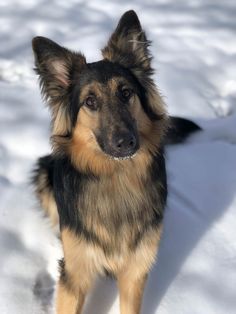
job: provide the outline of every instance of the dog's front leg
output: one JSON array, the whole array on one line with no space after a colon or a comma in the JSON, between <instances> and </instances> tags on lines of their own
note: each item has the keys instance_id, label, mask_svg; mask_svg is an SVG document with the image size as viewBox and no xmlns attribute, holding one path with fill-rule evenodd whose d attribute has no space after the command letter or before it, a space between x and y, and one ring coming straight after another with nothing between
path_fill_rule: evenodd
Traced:
<instances>
[{"instance_id":1,"label":"dog's front leg","mask_svg":"<svg viewBox=\"0 0 236 314\"><path fill-rule=\"evenodd\" d=\"M60 263L60 278L58 283L57 292L56 304L57 308L57 314L81 314L86 294L89 290L96 276L96 272L93 261L89 253L88 246L87 242L78 237L74 232L68 229L65 229L61 232L62 236L62 240L64 255L64 257Z\"/></svg>"},{"instance_id":2,"label":"dog's front leg","mask_svg":"<svg viewBox=\"0 0 236 314\"><path fill-rule=\"evenodd\" d=\"M88 291L91 283L91 277L89 273L79 263L74 263L72 259L72 261L65 258L60 261L60 278L58 282L57 288L56 305L56 314L81 314L87 291Z\"/></svg>"},{"instance_id":3,"label":"dog's front leg","mask_svg":"<svg viewBox=\"0 0 236 314\"><path fill-rule=\"evenodd\" d=\"M144 288L147 276L147 274L139 275L137 278L136 275L138 274L134 274L132 270L129 272L125 272L118 276L118 283L120 298L120 313L123 314L138 314L140 313Z\"/></svg>"},{"instance_id":4,"label":"dog's front leg","mask_svg":"<svg viewBox=\"0 0 236 314\"><path fill-rule=\"evenodd\" d=\"M159 244L162 227L160 226L159 228L151 230L145 235L139 244L136 250L131 253L117 275L118 284L120 296L120 310L121 314L140 314L143 295L143 293L147 277L150 270L155 261L157 251Z\"/></svg>"},{"instance_id":5,"label":"dog's front leg","mask_svg":"<svg viewBox=\"0 0 236 314\"><path fill-rule=\"evenodd\" d=\"M85 298L85 293L82 291L77 291L77 293L76 293L69 288L65 283L60 280L59 279L57 290L57 294L56 313L59 314L81 314Z\"/></svg>"}]
</instances>

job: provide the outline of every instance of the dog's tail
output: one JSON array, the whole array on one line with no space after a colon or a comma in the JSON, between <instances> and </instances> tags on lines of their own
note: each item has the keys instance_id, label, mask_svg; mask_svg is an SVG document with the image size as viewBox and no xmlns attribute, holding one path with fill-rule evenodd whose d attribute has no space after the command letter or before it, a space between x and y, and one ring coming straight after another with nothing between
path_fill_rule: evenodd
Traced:
<instances>
[{"instance_id":1,"label":"dog's tail","mask_svg":"<svg viewBox=\"0 0 236 314\"><path fill-rule=\"evenodd\" d=\"M34 184L35 191L41 207L44 209L45 214L49 217L53 227L57 227L59 223L59 218L56 204L53 191L53 181L54 161L52 155L48 155L38 159L36 167L33 172L32 181L33 186Z\"/></svg>"},{"instance_id":2,"label":"dog's tail","mask_svg":"<svg viewBox=\"0 0 236 314\"><path fill-rule=\"evenodd\" d=\"M167 131L166 137L165 140L165 144L169 145L170 144L176 144L184 142L187 138L189 136L193 133L197 132L202 130L200 126L199 126L195 123L189 120L183 118L175 117L170 117L170 125Z\"/></svg>"}]
</instances>

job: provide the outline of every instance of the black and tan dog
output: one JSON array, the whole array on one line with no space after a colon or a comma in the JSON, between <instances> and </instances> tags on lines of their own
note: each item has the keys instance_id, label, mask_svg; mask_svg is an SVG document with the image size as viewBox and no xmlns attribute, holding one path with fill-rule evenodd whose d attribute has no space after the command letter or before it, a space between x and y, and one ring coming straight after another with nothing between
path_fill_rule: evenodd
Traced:
<instances>
[{"instance_id":1,"label":"black and tan dog","mask_svg":"<svg viewBox=\"0 0 236 314\"><path fill-rule=\"evenodd\" d=\"M163 214L167 195L167 186L163 145L167 142L183 140L188 134L199 129L195 124L187 120L167 117L165 106L152 79L151 57L148 49L149 43L134 11L129 11L124 14L106 46L102 51L103 60L88 64L82 54L72 52L43 37L36 37L33 41L33 48L35 55L36 70L39 75L43 95L47 101L52 113L52 154L39 159L34 181L40 202L55 225L59 222L64 254L64 258L60 263L60 277L57 289L57 313L69 314L81 312L85 297L95 278L100 274L110 273L117 279L120 295L120 310L122 314L140 314L141 300L146 279L156 255L161 235Z\"/></svg>"}]
</instances>

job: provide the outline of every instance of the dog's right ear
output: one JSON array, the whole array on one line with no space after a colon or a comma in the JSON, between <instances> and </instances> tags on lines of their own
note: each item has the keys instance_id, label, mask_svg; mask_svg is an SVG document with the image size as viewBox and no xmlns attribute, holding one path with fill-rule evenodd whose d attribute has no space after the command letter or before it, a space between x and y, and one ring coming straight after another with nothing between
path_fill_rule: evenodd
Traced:
<instances>
[{"instance_id":1,"label":"dog's right ear","mask_svg":"<svg viewBox=\"0 0 236 314\"><path fill-rule=\"evenodd\" d=\"M71 83L72 68L73 66L73 71L79 72L86 65L86 61L83 55L79 53L75 53L61 46L49 39L44 37L35 37L32 42L33 52L34 50L36 71L39 74L41 87L42 87L42 92L46 99L51 103L64 100L63 98L66 96L68 89Z\"/></svg>"},{"instance_id":2,"label":"dog's right ear","mask_svg":"<svg viewBox=\"0 0 236 314\"><path fill-rule=\"evenodd\" d=\"M44 37L35 37L32 42L32 45L35 57L35 69L39 76L42 93L50 108L52 113L52 131L53 135L65 136L70 133L72 128L71 124L69 103L70 101L69 93L73 75L79 75L82 70L86 67L86 60L82 54L73 52Z\"/></svg>"}]
</instances>

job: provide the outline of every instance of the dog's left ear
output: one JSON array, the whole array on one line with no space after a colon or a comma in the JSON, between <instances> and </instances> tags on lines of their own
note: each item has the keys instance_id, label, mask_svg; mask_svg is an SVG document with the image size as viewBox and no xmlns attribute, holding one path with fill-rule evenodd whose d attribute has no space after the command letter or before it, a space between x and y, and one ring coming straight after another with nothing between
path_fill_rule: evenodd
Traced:
<instances>
[{"instance_id":1,"label":"dog's left ear","mask_svg":"<svg viewBox=\"0 0 236 314\"><path fill-rule=\"evenodd\" d=\"M159 120L166 121L166 116L165 105L151 76L153 74L153 70L151 66L151 62L152 58L149 49L150 41L148 41L136 13L132 10L123 14L114 32L111 36L106 47L102 51L103 57L111 62L118 63L131 71L145 89L145 97L142 101L146 103L145 110L151 120Z\"/></svg>"},{"instance_id":2,"label":"dog's left ear","mask_svg":"<svg viewBox=\"0 0 236 314\"><path fill-rule=\"evenodd\" d=\"M140 22L135 12L132 10L123 14L114 33L111 36L106 47L102 51L103 57L108 60L112 62L116 62L130 69L137 77L142 76L142 72L145 72L146 76L152 74L151 63L151 58L148 47L150 43L147 39L145 33L142 29Z\"/></svg>"}]
</instances>

